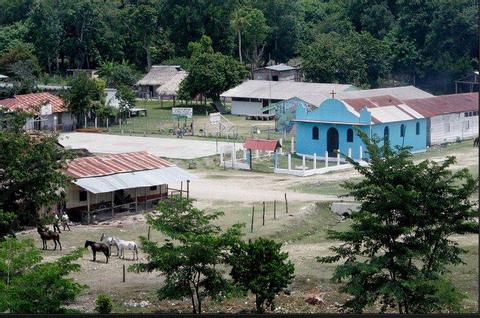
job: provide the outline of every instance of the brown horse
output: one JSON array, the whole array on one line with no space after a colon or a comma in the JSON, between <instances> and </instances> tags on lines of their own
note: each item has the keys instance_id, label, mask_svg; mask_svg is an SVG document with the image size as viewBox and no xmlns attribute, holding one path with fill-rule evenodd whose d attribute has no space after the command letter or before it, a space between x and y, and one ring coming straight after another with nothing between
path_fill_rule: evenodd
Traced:
<instances>
[{"instance_id":1,"label":"brown horse","mask_svg":"<svg viewBox=\"0 0 480 318\"><path fill-rule=\"evenodd\" d=\"M58 243L61 251L62 247L60 241L60 234L39 226L38 228L37 226L37 231L39 234L42 240L43 244L43 250L47 250L47 241L49 240L53 240L55 245L53 250L56 250L57 246L57 241Z\"/></svg>"},{"instance_id":2,"label":"brown horse","mask_svg":"<svg viewBox=\"0 0 480 318\"><path fill-rule=\"evenodd\" d=\"M90 246L92 250L93 256L93 261L96 261L96 252L103 252L106 258L106 263L108 263L108 260L110 256L110 249L107 245L103 243L99 243L87 240L85 242L85 248L86 248Z\"/></svg>"}]
</instances>

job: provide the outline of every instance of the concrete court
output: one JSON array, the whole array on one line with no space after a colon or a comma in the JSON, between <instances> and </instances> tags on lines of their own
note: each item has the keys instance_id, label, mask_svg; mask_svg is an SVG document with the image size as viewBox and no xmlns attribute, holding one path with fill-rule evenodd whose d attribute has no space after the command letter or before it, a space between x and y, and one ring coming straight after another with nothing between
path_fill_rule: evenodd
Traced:
<instances>
[{"instance_id":1,"label":"concrete court","mask_svg":"<svg viewBox=\"0 0 480 318\"><path fill-rule=\"evenodd\" d=\"M152 154L162 157L180 159L193 159L212 155L216 154L216 141L210 141L173 138L169 138L116 135L93 133L72 132L60 134L59 143L65 147L76 148L84 148L93 153L119 153L126 152L147 151ZM228 145L232 145L232 143L218 142L218 150L220 153L221 147ZM237 144L238 150L242 146Z\"/></svg>"}]
</instances>

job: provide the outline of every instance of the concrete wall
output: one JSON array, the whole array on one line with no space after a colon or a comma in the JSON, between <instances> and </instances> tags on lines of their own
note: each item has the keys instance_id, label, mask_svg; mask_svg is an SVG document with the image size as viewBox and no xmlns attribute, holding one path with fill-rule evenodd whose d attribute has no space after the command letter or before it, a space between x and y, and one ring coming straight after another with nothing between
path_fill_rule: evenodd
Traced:
<instances>
[{"instance_id":1,"label":"concrete wall","mask_svg":"<svg viewBox=\"0 0 480 318\"><path fill-rule=\"evenodd\" d=\"M64 112L62 113L56 113L45 116L41 118L33 119L35 118L28 119L24 127L27 130L34 130L40 126L40 130L46 130L53 131L54 129L58 131L72 131L73 127L73 117L70 112Z\"/></svg>"},{"instance_id":2,"label":"concrete wall","mask_svg":"<svg viewBox=\"0 0 480 318\"><path fill-rule=\"evenodd\" d=\"M453 142L458 139L460 140L472 138L476 137L478 134L478 115L467 116L473 112L462 113L456 113L441 115L430 118L430 139L429 141L430 145L436 145L448 142Z\"/></svg>"},{"instance_id":3,"label":"concrete wall","mask_svg":"<svg viewBox=\"0 0 480 318\"><path fill-rule=\"evenodd\" d=\"M364 111L359 114L355 114L349 111L341 101L333 99L328 99L322 103L319 107L312 111L302 107L297 107L296 114L296 120L305 120L296 123L296 152L299 154L312 155L316 153L317 156L324 157L327 150L328 129L333 128L338 131L339 151L347 156L350 148L353 159L360 159L360 146L362 146L362 158L369 158L365 152L366 146L355 132L354 127L357 127L371 137L376 136L383 140L385 127L388 127L389 133L389 140L392 147L397 146L412 146L411 151L416 152L425 151L427 143L427 119L420 119L371 125L370 112ZM353 139L350 143L347 139L349 129L353 129ZM314 127L318 128L319 134L318 139L313 139L313 131ZM405 137L401 136L400 131L403 124L405 128ZM417 122L419 125L418 135L416 128Z\"/></svg>"}]
</instances>

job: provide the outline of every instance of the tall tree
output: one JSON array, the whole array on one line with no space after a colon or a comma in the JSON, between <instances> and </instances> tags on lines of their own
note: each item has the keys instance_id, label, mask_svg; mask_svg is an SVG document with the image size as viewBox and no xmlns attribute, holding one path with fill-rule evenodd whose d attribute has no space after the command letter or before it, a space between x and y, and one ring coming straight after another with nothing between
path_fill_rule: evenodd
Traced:
<instances>
[{"instance_id":1,"label":"tall tree","mask_svg":"<svg viewBox=\"0 0 480 318\"><path fill-rule=\"evenodd\" d=\"M29 18L31 25L31 37L35 46L37 54L41 61L48 71L48 73L52 73L52 62L56 64L58 70L57 58L60 50L61 38L64 36L63 27L61 23L56 1L50 0L44 1L35 1L29 14Z\"/></svg>"},{"instance_id":2,"label":"tall tree","mask_svg":"<svg viewBox=\"0 0 480 318\"><path fill-rule=\"evenodd\" d=\"M80 73L72 79L69 84L71 88L64 93L64 98L67 104L68 108L77 118L77 123L81 121L81 116L85 115L96 106L99 102L103 93L103 89L98 86L96 81L90 78L84 73Z\"/></svg>"},{"instance_id":3,"label":"tall tree","mask_svg":"<svg viewBox=\"0 0 480 318\"><path fill-rule=\"evenodd\" d=\"M6 212L14 213L21 225L35 224L38 219L37 211L43 206L47 207L58 202L60 198L59 190L67 185L68 179L62 172L69 154L58 147L56 136L45 136L41 138L36 138L22 132L0 130L0 209ZM9 116L16 116L14 113Z\"/></svg>"},{"instance_id":4,"label":"tall tree","mask_svg":"<svg viewBox=\"0 0 480 318\"><path fill-rule=\"evenodd\" d=\"M224 55L218 52L212 53L208 52L202 52L198 54L194 54L191 58L191 64L188 70L188 76L182 81L179 94L186 97L192 98L200 94L214 100L218 100L221 93L228 89L237 85L246 77L248 73L244 65L240 63L232 57Z\"/></svg>"},{"instance_id":5,"label":"tall tree","mask_svg":"<svg viewBox=\"0 0 480 318\"><path fill-rule=\"evenodd\" d=\"M352 296L343 304L343 308L349 311L360 313L368 307L378 303L382 312L392 307L400 313L429 313L459 309L461 299L464 297L445 276L450 267L462 263L461 255L465 252L450 237L455 234L478 233L478 220L479 214L471 197L478 187L477 182L466 169L453 172L450 167L455 163L455 157L450 157L441 165L428 160L415 164L412 155L406 148L391 149L387 141L382 144L378 139L372 141L364 133L360 132L360 137L366 145L370 158L369 166L363 166L347 157L347 159L364 178L359 182L346 182L345 186L349 193L360 205L359 212L352 214L352 224L349 230L342 232L330 231L329 238L343 242L338 246L332 247L335 256L318 258L322 262L330 263L342 261L336 268L332 278L335 282L343 282L341 290Z\"/></svg>"},{"instance_id":6,"label":"tall tree","mask_svg":"<svg viewBox=\"0 0 480 318\"><path fill-rule=\"evenodd\" d=\"M165 275L165 282L158 292L160 299L181 299L188 296L191 300L193 313L202 313L202 302L208 296L214 299L221 299L231 291L231 283L224 277L221 266L227 263L226 254L232 245L238 242L241 233L239 224L223 231L217 226L210 223L223 214L219 212L211 214L193 207L192 200L178 196L159 202L157 215L148 215L148 223L155 229L160 231L170 239L161 246L156 243L141 236L142 248L149 256L149 262L132 265L129 269L138 272L147 272L158 271Z\"/></svg>"}]
</instances>

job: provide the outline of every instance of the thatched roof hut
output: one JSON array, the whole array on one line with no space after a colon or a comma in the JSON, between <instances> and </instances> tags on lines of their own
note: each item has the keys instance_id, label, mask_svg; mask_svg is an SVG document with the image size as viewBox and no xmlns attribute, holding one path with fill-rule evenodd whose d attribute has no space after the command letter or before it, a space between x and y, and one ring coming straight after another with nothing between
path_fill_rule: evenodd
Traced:
<instances>
[{"instance_id":1,"label":"thatched roof hut","mask_svg":"<svg viewBox=\"0 0 480 318\"><path fill-rule=\"evenodd\" d=\"M148 73L140 80L136 84L139 88L140 92L144 95L148 94L148 97L155 97L161 95L175 96L182 80L187 76L187 72L177 65L154 65Z\"/></svg>"}]
</instances>

